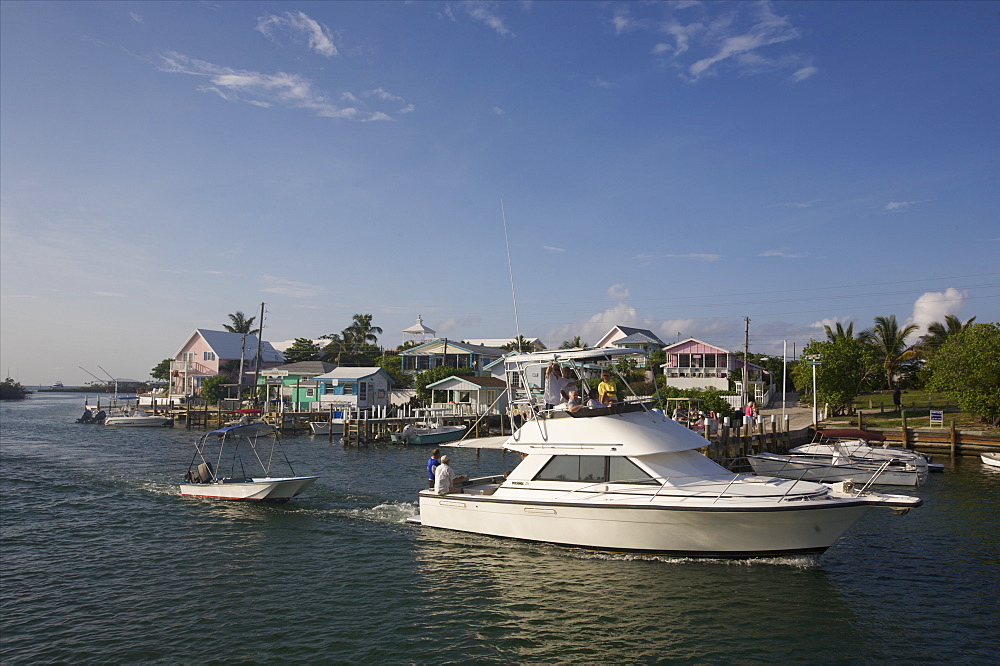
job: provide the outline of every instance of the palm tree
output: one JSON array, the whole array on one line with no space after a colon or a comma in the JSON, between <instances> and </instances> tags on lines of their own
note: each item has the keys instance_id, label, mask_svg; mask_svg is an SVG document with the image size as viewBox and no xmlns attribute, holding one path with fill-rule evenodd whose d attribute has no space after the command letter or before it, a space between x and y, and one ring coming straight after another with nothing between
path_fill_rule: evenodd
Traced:
<instances>
[{"instance_id":1,"label":"palm tree","mask_svg":"<svg viewBox=\"0 0 1000 666\"><path fill-rule=\"evenodd\" d=\"M341 365L341 362L348 351L345 341L339 334L333 333L321 336L321 337L330 341L327 345L322 348L320 360Z\"/></svg>"},{"instance_id":2,"label":"palm tree","mask_svg":"<svg viewBox=\"0 0 1000 666\"><path fill-rule=\"evenodd\" d=\"M350 338L350 342L358 345L368 343L366 344L376 345L378 341L377 334L383 334L383 328L371 325L373 316L370 314L355 314L353 317L353 323L347 328L343 332L345 339Z\"/></svg>"},{"instance_id":3,"label":"palm tree","mask_svg":"<svg viewBox=\"0 0 1000 666\"><path fill-rule=\"evenodd\" d=\"M253 323L257 317L250 317L248 320L240 310L236 312L228 315L232 323L223 325L226 331L230 332L256 336L259 332L259 328L253 329Z\"/></svg>"},{"instance_id":4,"label":"palm tree","mask_svg":"<svg viewBox=\"0 0 1000 666\"><path fill-rule=\"evenodd\" d=\"M858 339L875 347L879 355L883 360L883 368L889 389L895 389L895 374L900 365L916 356L916 351L906 343L906 338L919 327L915 324L910 324L900 329L894 314L887 317L877 316L874 320L874 326L861 332Z\"/></svg>"},{"instance_id":5,"label":"palm tree","mask_svg":"<svg viewBox=\"0 0 1000 666\"><path fill-rule=\"evenodd\" d=\"M569 349L587 347L587 343L583 342L580 336L578 335L569 340L563 341L559 348L560 349Z\"/></svg>"},{"instance_id":6,"label":"palm tree","mask_svg":"<svg viewBox=\"0 0 1000 666\"><path fill-rule=\"evenodd\" d=\"M926 349L931 350L937 349L952 336L962 332L969 328L977 317L972 317L964 323L955 315L946 315L944 322L935 322L929 325L927 333L921 337L921 346Z\"/></svg>"},{"instance_id":7,"label":"palm tree","mask_svg":"<svg viewBox=\"0 0 1000 666\"><path fill-rule=\"evenodd\" d=\"M845 330L841 322L837 322L835 331L829 325L824 325L824 328L827 335L827 342L833 342L840 338L853 338L853 332L854 324L852 321Z\"/></svg>"}]
</instances>

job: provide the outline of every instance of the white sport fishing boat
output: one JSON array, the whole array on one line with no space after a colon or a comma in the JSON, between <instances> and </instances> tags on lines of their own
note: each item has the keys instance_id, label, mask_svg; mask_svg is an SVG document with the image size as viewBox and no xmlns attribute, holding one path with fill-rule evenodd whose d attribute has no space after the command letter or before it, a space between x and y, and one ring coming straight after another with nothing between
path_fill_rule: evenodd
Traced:
<instances>
[{"instance_id":1,"label":"white sport fishing boat","mask_svg":"<svg viewBox=\"0 0 1000 666\"><path fill-rule=\"evenodd\" d=\"M581 379L595 377L620 357L637 352L625 349L587 349L523 354L506 358L510 406L528 418L502 445L524 457L509 473L469 480L442 496L430 489L419 492L419 522L425 526L590 549L716 557L749 557L823 552L872 507L885 507L901 514L923 503L920 498L877 493L845 483L829 484L734 473L697 452L707 441L658 411L638 402L572 411L540 409L538 390L527 382L553 360L573 369Z\"/></svg>"},{"instance_id":2,"label":"white sport fishing boat","mask_svg":"<svg viewBox=\"0 0 1000 666\"><path fill-rule=\"evenodd\" d=\"M796 454L825 455L830 456L834 454L876 462L882 462L890 459L910 463L919 468L926 467L928 472L943 472L943 464L934 463L931 455L911 450L889 447L884 443L886 439L884 435L853 429L827 429L817 431L816 438L812 443L793 448L789 453Z\"/></svg>"},{"instance_id":3,"label":"white sport fishing boat","mask_svg":"<svg viewBox=\"0 0 1000 666\"><path fill-rule=\"evenodd\" d=\"M285 502L300 494L316 480L318 476L296 476L276 437L267 439L268 446L258 446L257 436L247 436L247 425L238 425L218 429L205 434L196 441L195 452L184 481L180 486L181 496L225 500ZM291 473L291 476L271 476L270 466L276 455L280 454ZM250 465L256 474L247 472L245 465Z\"/></svg>"}]
</instances>

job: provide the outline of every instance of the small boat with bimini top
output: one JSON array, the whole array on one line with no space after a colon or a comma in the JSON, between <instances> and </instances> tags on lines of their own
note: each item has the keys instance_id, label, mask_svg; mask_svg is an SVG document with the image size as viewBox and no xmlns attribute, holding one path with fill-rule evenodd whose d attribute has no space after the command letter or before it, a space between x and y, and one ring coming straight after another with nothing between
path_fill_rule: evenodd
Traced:
<instances>
[{"instance_id":1,"label":"small boat with bimini top","mask_svg":"<svg viewBox=\"0 0 1000 666\"><path fill-rule=\"evenodd\" d=\"M184 481L180 486L181 496L225 500L285 502L300 494L316 480L318 476L296 476L291 465L280 446L279 437L267 438L268 445L258 445L258 437L246 435L244 426L230 426L206 433L196 441L195 452ZM271 476L271 465L277 453L281 455L291 474L287 476ZM251 467L251 473L246 470L247 464Z\"/></svg>"},{"instance_id":2,"label":"small boat with bimini top","mask_svg":"<svg viewBox=\"0 0 1000 666\"><path fill-rule=\"evenodd\" d=\"M747 459L756 474L796 480L814 481L824 483L835 483L841 481L849 481L856 484L869 484L917 487L926 481L928 471L926 461L902 460L891 458L877 460L851 457L836 451L832 454L782 454L764 453L748 455Z\"/></svg>"},{"instance_id":3,"label":"small boat with bimini top","mask_svg":"<svg viewBox=\"0 0 1000 666\"><path fill-rule=\"evenodd\" d=\"M848 482L828 484L732 472L698 452L707 440L641 401L613 402L603 407L568 405L547 409L539 389L528 380L543 375L545 366L553 362L569 368L581 380L599 378L601 370L615 371L615 362L636 350L603 348L541 352L509 356L505 359L509 405L526 420L501 446L523 457L512 471L441 488L443 495L430 488L419 493L419 523L431 527L590 549L712 557L753 557L786 554L822 553L874 506L903 513L922 504L921 498L876 493ZM629 386L619 374L619 385Z\"/></svg>"},{"instance_id":4,"label":"small boat with bimini top","mask_svg":"<svg viewBox=\"0 0 1000 666\"><path fill-rule=\"evenodd\" d=\"M817 431L814 441L791 449L790 454L826 455L831 456L835 454L858 459L881 462L890 459L910 463L919 468L926 467L928 472L943 472L943 464L934 463L932 455L910 450L890 447L885 443L885 435L854 429L827 429Z\"/></svg>"}]
</instances>

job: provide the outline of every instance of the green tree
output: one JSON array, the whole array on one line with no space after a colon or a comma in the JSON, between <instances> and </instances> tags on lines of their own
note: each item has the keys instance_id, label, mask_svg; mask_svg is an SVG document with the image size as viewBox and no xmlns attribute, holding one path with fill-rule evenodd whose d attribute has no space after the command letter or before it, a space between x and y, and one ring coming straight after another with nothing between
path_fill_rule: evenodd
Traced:
<instances>
[{"instance_id":1,"label":"green tree","mask_svg":"<svg viewBox=\"0 0 1000 666\"><path fill-rule=\"evenodd\" d=\"M320 347L307 338L296 338L293 343L284 353L285 363L294 363L298 362L319 360L320 356Z\"/></svg>"},{"instance_id":2,"label":"green tree","mask_svg":"<svg viewBox=\"0 0 1000 666\"><path fill-rule=\"evenodd\" d=\"M413 376L402 371L401 366L401 357L397 355L383 355L376 360L376 365L384 369L392 378L396 388L410 388L413 383Z\"/></svg>"},{"instance_id":3,"label":"green tree","mask_svg":"<svg viewBox=\"0 0 1000 666\"><path fill-rule=\"evenodd\" d=\"M444 366L439 366L420 373L415 377L413 383L417 393L418 400L423 404L429 404L431 399L431 391L425 387L430 384L452 376L475 376L475 371L470 367L455 368Z\"/></svg>"},{"instance_id":4,"label":"green tree","mask_svg":"<svg viewBox=\"0 0 1000 666\"><path fill-rule=\"evenodd\" d=\"M841 322L837 322L834 329L827 325L823 325L827 336L827 341L835 341L836 339L845 337L852 338L854 337L853 332L854 324L852 321L845 330Z\"/></svg>"},{"instance_id":5,"label":"green tree","mask_svg":"<svg viewBox=\"0 0 1000 666\"><path fill-rule=\"evenodd\" d=\"M150 372L150 376L155 379L165 381L169 379L170 375L170 366L173 360L172 358L167 358L156 365Z\"/></svg>"},{"instance_id":6,"label":"green tree","mask_svg":"<svg viewBox=\"0 0 1000 666\"><path fill-rule=\"evenodd\" d=\"M515 339L500 348L506 351L531 352L533 348L530 342L526 340L520 333Z\"/></svg>"},{"instance_id":7,"label":"green tree","mask_svg":"<svg viewBox=\"0 0 1000 666\"><path fill-rule=\"evenodd\" d=\"M956 315L946 315L944 322L935 322L929 325L927 333L921 337L921 348L925 351L933 351L940 347L952 336L959 334L966 330L972 325L976 318L975 316L963 323Z\"/></svg>"},{"instance_id":8,"label":"green tree","mask_svg":"<svg viewBox=\"0 0 1000 666\"><path fill-rule=\"evenodd\" d=\"M559 347L559 349L565 349L584 348L589 346L588 343L584 342L578 334L570 340L563 341Z\"/></svg>"},{"instance_id":9,"label":"green tree","mask_svg":"<svg viewBox=\"0 0 1000 666\"><path fill-rule=\"evenodd\" d=\"M238 333L257 336L260 332L259 328L253 329L253 323L256 317L250 317L248 320L240 310L236 312L228 315L230 319L230 324L223 324L224 329L229 332Z\"/></svg>"},{"instance_id":10,"label":"green tree","mask_svg":"<svg viewBox=\"0 0 1000 666\"><path fill-rule=\"evenodd\" d=\"M842 414L851 410L854 398L869 387L881 372L880 356L875 347L853 337L838 337L830 341L811 341L802 351L802 357L816 356L821 357L821 363L816 368L817 401L821 404L829 403L835 414ZM812 392L812 366L806 363L796 363L791 373L796 386L805 387L808 394Z\"/></svg>"},{"instance_id":11,"label":"green tree","mask_svg":"<svg viewBox=\"0 0 1000 666\"><path fill-rule=\"evenodd\" d=\"M955 399L962 410L974 414L984 421L996 426L1000 425L1000 324L992 322L987 324L972 324L960 332L950 336L929 360L927 370L930 377L926 385L932 390L945 392Z\"/></svg>"},{"instance_id":12,"label":"green tree","mask_svg":"<svg viewBox=\"0 0 1000 666\"><path fill-rule=\"evenodd\" d=\"M373 316L370 314L355 314L351 325L346 328L342 333L342 337L350 344L357 346L365 344L377 345L378 340L377 335L382 334L384 329L372 325Z\"/></svg>"},{"instance_id":13,"label":"green tree","mask_svg":"<svg viewBox=\"0 0 1000 666\"><path fill-rule=\"evenodd\" d=\"M202 380L200 386L200 397L210 404L218 404L221 399L228 397L229 393L229 384L232 384L232 379L225 375L219 375L208 377Z\"/></svg>"},{"instance_id":14,"label":"green tree","mask_svg":"<svg viewBox=\"0 0 1000 666\"><path fill-rule=\"evenodd\" d=\"M0 385L0 400L17 400L24 399L30 392L18 382L8 376Z\"/></svg>"},{"instance_id":15,"label":"green tree","mask_svg":"<svg viewBox=\"0 0 1000 666\"><path fill-rule=\"evenodd\" d=\"M877 316L874 320L874 326L862 332L859 336L860 340L874 347L881 359L882 367L888 388L893 390L896 386L896 372L900 365L916 356L916 351L906 343L906 338L919 327L914 323L901 328L897 322L894 314L887 317Z\"/></svg>"}]
</instances>

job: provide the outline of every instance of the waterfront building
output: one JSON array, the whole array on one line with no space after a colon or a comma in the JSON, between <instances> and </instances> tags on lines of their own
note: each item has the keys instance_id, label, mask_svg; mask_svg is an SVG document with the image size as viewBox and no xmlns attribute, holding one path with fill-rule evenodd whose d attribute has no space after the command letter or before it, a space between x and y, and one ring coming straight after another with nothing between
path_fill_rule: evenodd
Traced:
<instances>
[{"instance_id":1,"label":"waterfront building","mask_svg":"<svg viewBox=\"0 0 1000 666\"><path fill-rule=\"evenodd\" d=\"M647 329L618 325L614 327L599 340L595 347L608 348L613 347L642 350L648 355L663 348L665 344L655 333ZM641 368L646 367L646 357L635 357L636 365Z\"/></svg>"},{"instance_id":2,"label":"waterfront building","mask_svg":"<svg viewBox=\"0 0 1000 666\"><path fill-rule=\"evenodd\" d=\"M312 405L313 409L324 409L331 403L346 404L359 411L367 410L376 407L386 407L390 404L389 397L394 384L390 375L382 367L357 367L341 366L312 378L316 383L315 390L319 405Z\"/></svg>"},{"instance_id":3,"label":"waterfront building","mask_svg":"<svg viewBox=\"0 0 1000 666\"><path fill-rule=\"evenodd\" d=\"M268 391L268 395L278 395L285 406L286 410L299 411L319 408L319 385L315 377L328 373L337 368L336 364L319 361L303 361L279 366L261 371L259 383L274 387Z\"/></svg>"},{"instance_id":4,"label":"waterfront building","mask_svg":"<svg viewBox=\"0 0 1000 666\"><path fill-rule=\"evenodd\" d=\"M417 342L424 342L436 336L436 332L423 324L422 316L418 314L416 323L412 326L403 330L403 344L410 341Z\"/></svg>"},{"instance_id":5,"label":"waterfront building","mask_svg":"<svg viewBox=\"0 0 1000 666\"><path fill-rule=\"evenodd\" d=\"M485 367L504 356L504 350L498 348L451 341L446 338L432 340L420 345L399 352L402 372L416 374L437 367L444 366L456 368L471 367L478 377L488 373Z\"/></svg>"},{"instance_id":6,"label":"waterfront building","mask_svg":"<svg viewBox=\"0 0 1000 666\"><path fill-rule=\"evenodd\" d=\"M484 413L499 414L505 413L507 404L506 393L506 381L493 377L480 377L452 376L430 384L426 387L431 393L431 406L449 408L459 413L480 415Z\"/></svg>"},{"instance_id":7,"label":"waterfront building","mask_svg":"<svg viewBox=\"0 0 1000 666\"><path fill-rule=\"evenodd\" d=\"M462 339L464 343L487 347L502 348L507 346L516 344L517 338L512 338ZM524 340L531 348L524 351L544 351L546 347L539 338L524 338Z\"/></svg>"},{"instance_id":8,"label":"waterfront building","mask_svg":"<svg viewBox=\"0 0 1000 666\"><path fill-rule=\"evenodd\" d=\"M743 368L744 362L741 355L694 338L689 338L663 348L666 355L666 361L662 366L666 385L683 389L708 388L727 392L730 388L730 380L734 370ZM765 405L769 399L770 382L765 380L764 368L749 362L747 394L757 401L759 405ZM738 380L735 384L735 392L743 394L743 383Z\"/></svg>"},{"instance_id":9,"label":"waterfront building","mask_svg":"<svg viewBox=\"0 0 1000 666\"><path fill-rule=\"evenodd\" d=\"M268 341L259 341L256 335L202 329L196 329L189 337L174 356L170 366L171 384L171 394L194 395L199 394L201 383L205 378L225 374L232 375L235 384L242 364L244 372L257 370L257 360L258 345L260 350L259 369L264 369L281 365L285 359Z\"/></svg>"}]
</instances>

